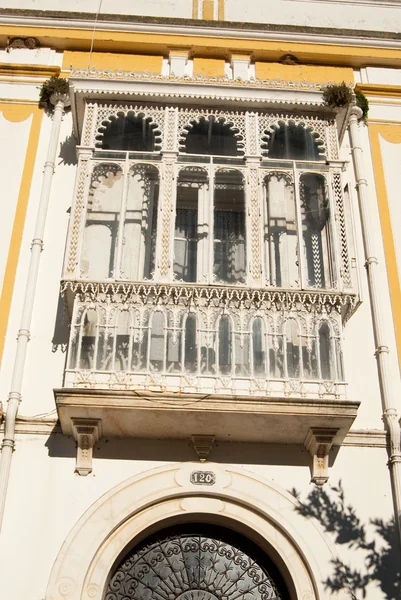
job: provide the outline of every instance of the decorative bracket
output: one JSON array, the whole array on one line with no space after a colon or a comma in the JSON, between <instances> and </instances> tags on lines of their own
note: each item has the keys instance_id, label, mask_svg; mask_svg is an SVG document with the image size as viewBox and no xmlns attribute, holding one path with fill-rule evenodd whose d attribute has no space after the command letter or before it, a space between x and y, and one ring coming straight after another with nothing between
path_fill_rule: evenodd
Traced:
<instances>
[{"instance_id":1,"label":"decorative bracket","mask_svg":"<svg viewBox=\"0 0 401 600\"><path fill-rule=\"evenodd\" d=\"M328 481L329 475L328 471L329 461L329 453L333 443L334 438L339 430L337 429L315 428L311 428L305 440L304 445L312 457L312 476L311 481L318 486L322 486Z\"/></svg>"},{"instance_id":2,"label":"decorative bracket","mask_svg":"<svg viewBox=\"0 0 401 600\"><path fill-rule=\"evenodd\" d=\"M73 417L72 422L74 438L77 440L77 454L75 472L82 476L86 476L92 472L93 445L101 438L101 421L97 419L74 419Z\"/></svg>"},{"instance_id":3,"label":"decorative bracket","mask_svg":"<svg viewBox=\"0 0 401 600\"><path fill-rule=\"evenodd\" d=\"M205 462L211 450L215 440L215 435L192 435L191 438L195 451L199 458L200 462Z\"/></svg>"}]
</instances>

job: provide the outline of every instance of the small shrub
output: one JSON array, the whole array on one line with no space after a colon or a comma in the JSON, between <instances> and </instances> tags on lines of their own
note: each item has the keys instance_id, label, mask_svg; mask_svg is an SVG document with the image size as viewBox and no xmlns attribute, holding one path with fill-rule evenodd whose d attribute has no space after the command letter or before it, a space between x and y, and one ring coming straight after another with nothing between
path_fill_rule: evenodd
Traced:
<instances>
[{"instance_id":1,"label":"small shrub","mask_svg":"<svg viewBox=\"0 0 401 600\"><path fill-rule=\"evenodd\" d=\"M65 78L61 78L52 76L42 84L39 94L39 106L45 108L48 112L52 113L54 111L54 107L50 100L51 96L55 93L58 93L63 95L69 93L69 82Z\"/></svg>"},{"instance_id":2,"label":"small shrub","mask_svg":"<svg viewBox=\"0 0 401 600\"><path fill-rule=\"evenodd\" d=\"M326 86L323 90L323 100L325 104L333 108L338 108L342 107L347 106L352 103L353 93L351 88L343 81L341 84L330 84Z\"/></svg>"},{"instance_id":3,"label":"small shrub","mask_svg":"<svg viewBox=\"0 0 401 600\"><path fill-rule=\"evenodd\" d=\"M361 109L363 113L362 118L364 121L367 119L369 108L369 103L365 95L361 92L357 91L356 93L355 91L356 101L356 105Z\"/></svg>"}]
</instances>

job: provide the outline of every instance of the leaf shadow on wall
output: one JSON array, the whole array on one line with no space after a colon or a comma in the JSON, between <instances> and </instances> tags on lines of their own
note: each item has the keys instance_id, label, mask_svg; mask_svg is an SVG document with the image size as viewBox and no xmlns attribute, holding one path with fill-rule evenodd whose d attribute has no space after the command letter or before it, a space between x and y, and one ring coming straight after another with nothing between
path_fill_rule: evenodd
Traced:
<instances>
[{"instance_id":1,"label":"leaf shadow on wall","mask_svg":"<svg viewBox=\"0 0 401 600\"><path fill-rule=\"evenodd\" d=\"M70 326L69 328L69 321L63 298L60 293L59 295L57 310L54 328L53 337L51 341L52 345L52 352L54 353L60 351L65 354L66 354L68 346Z\"/></svg>"},{"instance_id":2,"label":"leaf shadow on wall","mask_svg":"<svg viewBox=\"0 0 401 600\"><path fill-rule=\"evenodd\" d=\"M297 490L293 489L291 493L298 499L300 503L296 510L303 516L307 518L312 517L316 518L327 532L333 534L336 544L345 546L349 549L358 551L358 563L363 562L365 567L358 569L346 564L337 558L332 561L333 572L324 582L326 588L334 592L348 591L352 600L361 600L367 596L369 584L374 584L380 588L386 600L401 600L401 568L400 551L396 526L393 518L386 522L381 519L370 519L370 534L366 531L366 527L359 518L354 507L346 502L343 488L340 480L337 486L330 489L334 494L331 498L326 491L320 488L316 488L311 491L305 501L301 502Z\"/></svg>"},{"instance_id":3,"label":"leaf shadow on wall","mask_svg":"<svg viewBox=\"0 0 401 600\"><path fill-rule=\"evenodd\" d=\"M60 149L59 156L60 160L59 164L70 166L75 166L78 162L77 158L76 145L76 141L75 137L71 134L72 135L66 136L65 140L60 143Z\"/></svg>"}]
</instances>

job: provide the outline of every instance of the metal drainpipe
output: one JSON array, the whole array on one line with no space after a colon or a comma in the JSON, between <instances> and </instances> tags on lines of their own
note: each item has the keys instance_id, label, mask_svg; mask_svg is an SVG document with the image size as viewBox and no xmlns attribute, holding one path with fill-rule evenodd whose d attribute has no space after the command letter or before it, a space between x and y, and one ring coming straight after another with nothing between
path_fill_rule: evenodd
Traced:
<instances>
[{"instance_id":1,"label":"metal drainpipe","mask_svg":"<svg viewBox=\"0 0 401 600\"><path fill-rule=\"evenodd\" d=\"M64 108L70 104L69 96L55 93L50 100L55 107L48 151L44 169L41 193L34 236L31 247L31 254L20 326L17 338L17 344L11 388L8 398L8 404L5 419L5 430L1 448L0 477L0 532L2 525L8 485L12 456L15 446L15 425L20 401L27 346L30 336L30 330L41 254L43 247L43 240L50 194L58 145L61 124Z\"/></svg>"},{"instance_id":2,"label":"metal drainpipe","mask_svg":"<svg viewBox=\"0 0 401 600\"><path fill-rule=\"evenodd\" d=\"M375 229L374 221L370 214L367 184L364 171L358 121L363 116L360 107L352 106L349 120L351 145L360 211L365 256L371 306L371 311L376 349L375 356L376 356L381 395L384 423L389 435L390 441L389 466L393 491L393 497L396 522L401 543L401 431L394 388L391 384L391 380L389 372L389 348L384 342L382 321L387 318L382 312L381 287L378 278L379 263L375 253L373 237Z\"/></svg>"}]
</instances>

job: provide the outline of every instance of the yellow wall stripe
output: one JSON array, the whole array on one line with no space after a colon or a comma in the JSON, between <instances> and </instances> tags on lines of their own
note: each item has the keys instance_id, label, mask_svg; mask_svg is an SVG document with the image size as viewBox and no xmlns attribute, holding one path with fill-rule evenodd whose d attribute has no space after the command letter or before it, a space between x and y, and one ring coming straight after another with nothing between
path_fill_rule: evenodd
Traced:
<instances>
[{"instance_id":1,"label":"yellow wall stripe","mask_svg":"<svg viewBox=\"0 0 401 600\"><path fill-rule=\"evenodd\" d=\"M390 292L391 301L400 366L401 366L401 295L399 275L398 271L392 226L386 187L379 136L380 135L388 141L394 143L401 143L401 126L382 124L369 124L369 131L377 195L386 263Z\"/></svg>"},{"instance_id":2,"label":"yellow wall stripe","mask_svg":"<svg viewBox=\"0 0 401 600\"><path fill-rule=\"evenodd\" d=\"M0 109L7 120L14 121L21 121L33 115L23 170L8 254L0 303L0 364L2 359L14 286L22 239L31 185L35 164L43 112L36 106L21 104L0 104Z\"/></svg>"}]
</instances>

